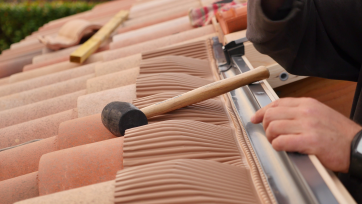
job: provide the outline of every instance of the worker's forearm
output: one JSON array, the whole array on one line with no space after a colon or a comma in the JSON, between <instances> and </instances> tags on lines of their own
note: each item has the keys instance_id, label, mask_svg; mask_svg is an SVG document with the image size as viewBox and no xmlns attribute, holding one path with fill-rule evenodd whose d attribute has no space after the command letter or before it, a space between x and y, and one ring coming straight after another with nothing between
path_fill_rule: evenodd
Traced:
<instances>
[{"instance_id":1,"label":"worker's forearm","mask_svg":"<svg viewBox=\"0 0 362 204\"><path fill-rule=\"evenodd\" d=\"M286 0L261 0L261 4L264 12L267 17L271 18L275 15L277 11L282 5Z\"/></svg>"}]
</instances>

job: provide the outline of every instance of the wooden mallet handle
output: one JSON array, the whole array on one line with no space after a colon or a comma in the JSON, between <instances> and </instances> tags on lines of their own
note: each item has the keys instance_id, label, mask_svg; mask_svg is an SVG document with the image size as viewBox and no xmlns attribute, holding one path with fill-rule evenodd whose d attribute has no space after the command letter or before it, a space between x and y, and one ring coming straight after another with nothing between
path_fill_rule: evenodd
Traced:
<instances>
[{"instance_id":1,"label":"wooden mallet handle","mask_svg":"<svg viewBox=\"0 0 362 204\"><path fill-rule=\"evenodd\" d=\"M270 74L269 70L263 66L257 68L233 77L214 82L177 96L155 104L141 109L141 110L146 116L148 118L175 110L180 108L200 102L215 97L233 90L242 86L250 84L254 82L269 78Z\"/></svg>"}]
</instances>

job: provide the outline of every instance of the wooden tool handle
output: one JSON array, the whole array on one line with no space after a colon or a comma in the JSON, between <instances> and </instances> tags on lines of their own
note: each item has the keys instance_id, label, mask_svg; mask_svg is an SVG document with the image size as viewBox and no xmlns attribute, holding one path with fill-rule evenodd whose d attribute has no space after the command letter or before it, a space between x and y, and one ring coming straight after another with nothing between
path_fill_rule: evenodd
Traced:
<instances>
[{"instance_id":1,"label":"wooden tool handle","mask_svg":"<svg viewBox=\"0 0 362 204\"><path fill-rule=\"evenodd\" d=\"M141 110L146 116L148 118L175 110L180 108L200 102L220 95L228 92L245 85L264 79L269 78L270 74L268 69L264 67L259 67L257 68L236 76L211 83L180 95L141 109Z\"/></svg>"}]
</instances>

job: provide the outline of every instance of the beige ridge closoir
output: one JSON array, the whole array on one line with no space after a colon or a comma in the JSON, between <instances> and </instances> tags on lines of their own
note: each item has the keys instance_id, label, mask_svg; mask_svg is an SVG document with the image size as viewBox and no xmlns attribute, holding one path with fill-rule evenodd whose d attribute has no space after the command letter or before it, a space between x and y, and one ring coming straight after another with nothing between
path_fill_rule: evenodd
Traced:
<instances>
[{"instance_id":1,"label":"beige ridge closoir","mask_svg":"<svg viewBox=\"0 0 362 204\"><path fill-rule=\"evenodd\" d=\"M149 124L162 121L169 120L190 120L203 122L218 125L229 127L230 125L229 119L224 108L222 101L216 98L215 99L211 99L176 110L169 113L163 114L159 116L148 119ZM164 92L145 97L139 98L133 101L133 105L134 105L140 109L182 94L184 92L172 91L174 92L167 91L169 92Z\"/></svg>"},{"instance_id":2,"label":"beige ridge closoir","mask_svg":"<svg viewBox=\"0 0 362 204\"><path fill-rule=\"evenodd\" d=\"M147 204L156 203L173 203L177 204L186 203L251 203L260 204L261 201L254 187L250 172L247 168L243 168L217 162L198 159L179 159L128 168L118 172L115 181L115 204L136 203L143 203Z\"/></svg>"},{"instance_id":3,"label":"beige ridge closoir","mask_svg":"<svg viewBox=\"0 0 362 204\"><path fill-rule=\"evenodd\" d=\"M136 82L137 88L137 98L143 97L159 93L163 91L168 91L168 90L184 92L189 91L213 82L213 81L181 73L162 73L158 74L149 74L139 75Z\"/></svg>"}]
</instances>

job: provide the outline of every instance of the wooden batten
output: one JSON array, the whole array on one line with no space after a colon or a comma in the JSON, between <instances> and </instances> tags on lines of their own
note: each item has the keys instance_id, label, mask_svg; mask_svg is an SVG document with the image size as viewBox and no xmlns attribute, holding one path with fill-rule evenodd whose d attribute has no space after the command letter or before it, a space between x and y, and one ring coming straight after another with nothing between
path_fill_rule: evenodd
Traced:
<instances>
[{"instance_id":1,"label":"wooden batten","mask_svg":"<svg viewBox=\"0 0 362 204\"><path fill-rule=\"evenodd\" d=\"M128 18L129 12L124 10L122 10L119 12L106 24L94 35L87 41L70 55L70 61L72 62L79 63L83 63L89 56L95 52L104 41L108 39L112 32L122 23Z\"/></svg>"}]
</instances>

